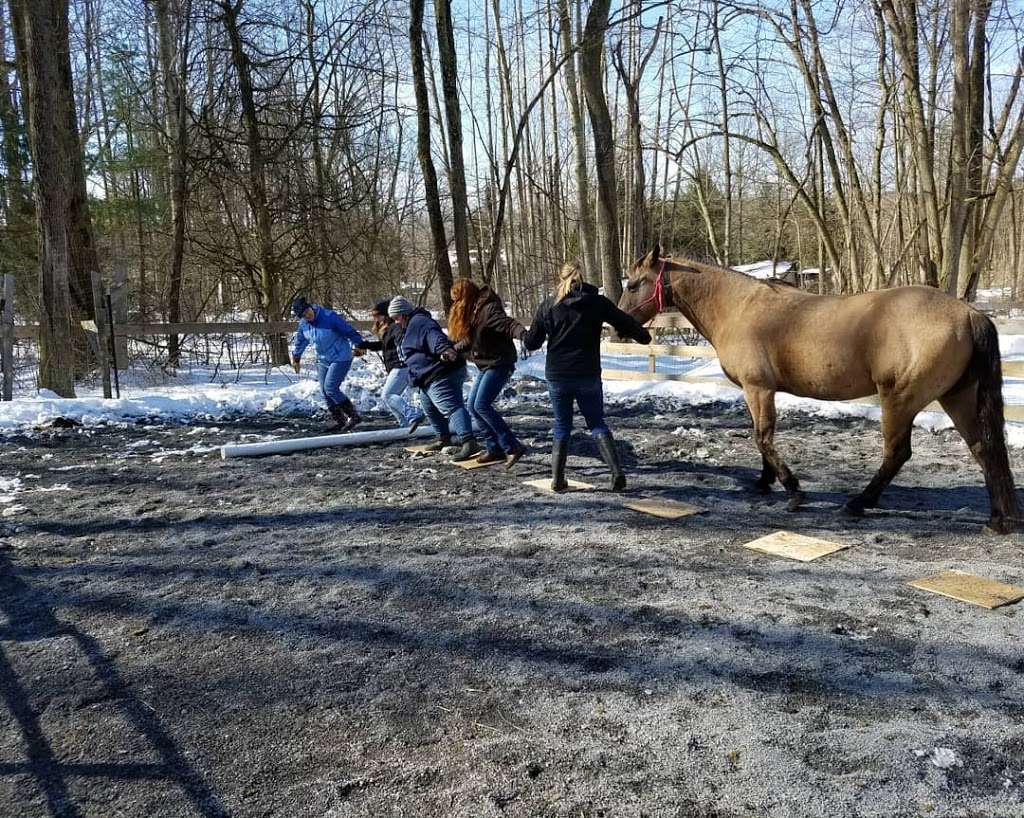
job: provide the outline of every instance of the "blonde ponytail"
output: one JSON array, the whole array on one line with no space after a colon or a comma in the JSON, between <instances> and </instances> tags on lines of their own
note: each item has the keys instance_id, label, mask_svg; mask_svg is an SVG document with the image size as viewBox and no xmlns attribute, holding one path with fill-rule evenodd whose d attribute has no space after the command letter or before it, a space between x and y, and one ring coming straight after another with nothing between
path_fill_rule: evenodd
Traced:
<instances>
[{"instance_id":1,"label":"blonde ponytail","mask_svg":"<svg viewBox=\"0 0 1024 818\"><path fill-rule=\"evenodd\" d=\"M576 259L572 261L567 262L561 267L559 275L559 282L556 288L555 302L557 303L563 300L573 289L581 286L584 282L584 278L580 260Z\"/></svg>"}]
</instances>

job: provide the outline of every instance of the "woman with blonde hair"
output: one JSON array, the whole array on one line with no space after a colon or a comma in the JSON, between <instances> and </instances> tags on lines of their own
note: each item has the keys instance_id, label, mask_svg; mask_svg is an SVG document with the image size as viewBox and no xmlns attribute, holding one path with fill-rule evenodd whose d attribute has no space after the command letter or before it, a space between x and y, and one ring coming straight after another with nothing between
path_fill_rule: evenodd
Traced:
<instances>
[{"instance_id":1,"label":"woman with blonde hair","mask_svg":"<svg viewBox=\"0 0 1024 818\"><path fill-rule=\"evenodd\" d=\"M480 371L473 384L467 404L475 429L481 437L486 450L477 461L489 463L506 460L508 469L527 451L493 404L511 378L518 355L512 339L520 337L526 330L519 322L506 314L500 296L488 286L479 287L468 279L460 279L450 288L453 304L449 314L448 333L457 350L468 353L470 359Z\"/></svg>"},{"instance_id":2,"label":"woman with blonde hair","mask_svg":"<svg viewBox=\"0 0 1024 818\"><path fill-rule=\"evenodd\" d=\"M593 286L585 282L581 263L577 260L562 265L554 297L546 299L538 309L532 324L522 339L527 349L537 350L547 341L545 372L554 415L552 459L552 491L566 491L565 468L574 417L573 404L578 406L605 462L611 470L611 489L621 492L627 484L610 430L605 422L601 374L600 343L603 325L609 324L621 335L647 345L651 340L650 333L633 318L619 309Z\"/></svg>"}]
</instances>

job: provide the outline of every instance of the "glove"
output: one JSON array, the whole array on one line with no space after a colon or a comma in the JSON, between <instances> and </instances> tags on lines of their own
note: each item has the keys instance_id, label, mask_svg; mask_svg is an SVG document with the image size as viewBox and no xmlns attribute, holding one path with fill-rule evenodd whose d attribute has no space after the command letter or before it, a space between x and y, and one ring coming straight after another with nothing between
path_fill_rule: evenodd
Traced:
<instances>
[{"instance_id":1,"label":"glove","mask_svg":"<svg viewBox=\"0 0 1024 818\"><path fill-rule=\"evenodd\" d=\"M520 359L528 359L531 354L524 341L520 337L519 342L519 355Z\"/></svg>"},{"instance_id":2,"label":"glove","mask_svg":"<svg viewBox=\"0 0 1024 818\"><path fill-rule=\"evenodd\" d=\"M458 357L457 351L453 347L445 349L440 355L440 358L444 361L450 363L456 361Z\"/></svg>"},{"instance_id":3,"label":"glove","mask_svg":"<svg viewBox=\"0 0 1024 818\"><path fill-rule=\"evenodd\" d=\"M295 357L291 357L291 365L295 373L300 373L301 364L300 359Z\"/></svg>"},{"instance_id":4,"label":"glove","mask_svg":"<svg viewBox=\"0 0 1024 818\"><path fill-rule=\"evenodd\" d=\"M353 347L353 353L354 357L361 357L365 355L367 351L365 347Z\"/></svg>"}]
</instances>

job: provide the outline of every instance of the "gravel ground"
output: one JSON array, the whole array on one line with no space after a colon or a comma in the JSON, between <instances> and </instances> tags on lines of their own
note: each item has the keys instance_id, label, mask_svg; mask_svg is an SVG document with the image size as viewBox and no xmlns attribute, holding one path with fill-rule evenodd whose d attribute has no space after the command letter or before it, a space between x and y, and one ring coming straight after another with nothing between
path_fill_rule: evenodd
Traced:
<instances>
[{"instance_id":1,"label":"gravel ground","mask_svg":"<svg viewBox=\"0 0 1024 818\"><path fill-rule=\"evenodd\" d=\"M858 420L785 417L779 444L809 491L808 509L788 515L781 490L766 499L749 491L759 462L740 409L717 407L682 412L648 400L610 411L635 492L702 504L708 512L671 523L624 510L610 492L556 496L530 491L520 480L546 474L548 415L543 403L521 403L511 417L536 452L509 474L493 468L467 473L436 457L416 459L393 446L224 461L207 447L269 434L307 434L319 429L317 420L264 417L226 424L57 430L3 440L2 476L22 480L0 523L0 816L680 816L886 816L1024 816L1024 606L985 610L908 588L905 581L950 567L1024 585L1024 538L983 535L988 505L978 472L956 434L914 431L915 455L878 509L854 524L835 513L845 496L864 485L878 463L878 426ZM781 527L850 544L854 547L808 565L753 553L740 544ZM569 461L571 476L605 485L594 447L581 436Z\"/></svg>"}]
</instances>

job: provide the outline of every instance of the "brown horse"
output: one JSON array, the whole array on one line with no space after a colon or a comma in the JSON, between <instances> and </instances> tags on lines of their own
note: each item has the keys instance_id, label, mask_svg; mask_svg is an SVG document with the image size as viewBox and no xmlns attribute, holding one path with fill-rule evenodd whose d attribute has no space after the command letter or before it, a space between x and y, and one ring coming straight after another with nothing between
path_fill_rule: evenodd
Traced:
<instances>
[{"instance_id":1,"label":"brown horse","mask_svg":"<svg viewBox=\"0 0 1024 818\"><path fill-rule=\"evenodd\" d=\"M797 480L772 443L776 425L775 392L823 400L849 400L877 394L881 407L881 429L884 441L882 465L863 491L843 505L844 514L859 516L876 505L882 492L911 456L911 427L916 414L937 399L958 429L983 472L991 507L990 530L1011 533L1018 519L1018 506L1005 443L1000 355L997 332L991 320L965 303L930 287L912 286L845 296L823 296L806 293L783 283L756 280L735 271L693 261L661 258L658 246L634 264L619 307L643 323L674 304L715 349L726 377L742 389L753 421L755 442L762 456L762 473L755 486L766 493L777 477L789 495L789 510L796 510L804 499Z\"/></svg>"}]
</instances>

